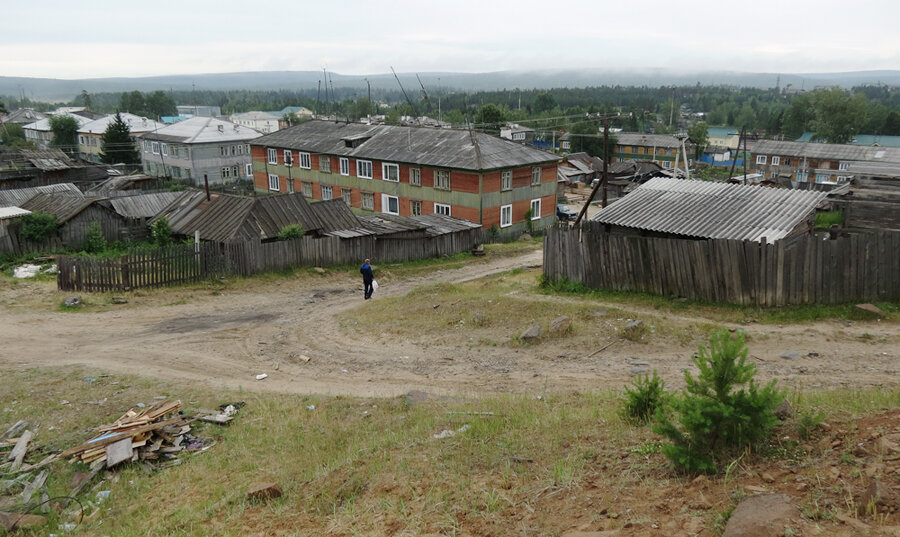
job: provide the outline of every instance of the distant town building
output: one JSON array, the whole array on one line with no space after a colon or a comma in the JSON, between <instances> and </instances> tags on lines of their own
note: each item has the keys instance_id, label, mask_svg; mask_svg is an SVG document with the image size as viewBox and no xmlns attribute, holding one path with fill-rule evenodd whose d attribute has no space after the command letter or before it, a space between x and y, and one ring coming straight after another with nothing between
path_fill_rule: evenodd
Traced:
<instances>
[{"instance_id":1,"label":"distant town building","mask_svg":"<svg viewBox=\"0 0 900 537\"><path fill-rule=\"evenodd\" d=\"M53 138L50 126L50 118L46 117L35 122L27 124L22 127L27 141L34 143L38 149L48 149ZM83 116L75 114L56 114L59 115L68 115L74 118L79 128L92 121L92 120Z\"/></svg>"},{"instance_id":2,"label":"distant town building","mask_svg":"<svg viewBox=\"0 0 900 537\"><path fill-rule=\"evenodd\" d=\"M611 162L617 162L629 160L647 160L657 163L665 169L670 169L679 166L683 167L682 141L678 136L662 134L623 133L617 133L617 143L613 151ZM695 145L685 138L684 144L689 164L693 161Z\"/></svg>"},{"instance_id":3,"label":"distant town building","mask_svg":"<svg viewBox=\"0 0 900 537\"><path fill-rule=\"evenodd\" d=\"M519 124L512 123L500 128L500 137L506 139L521 143L530 144L534 143L535 130L531 128L518 125Z\"/></svg>"},{"instance_id":4,"label":"distant town building","mask_svg":"<svg viewBox=\"0 0 900 537\"><path fill-rule=\"evenodd\" d=\"M115 119L115 113L82 125L77 132L79 158L92 162L100 162L100 154L102 147L102 138L108 127ZM165 125L149 119L125 112L119 115L129 128L133 138L137 135L163 128Z\"/></svg>"},{"instance_id":5,"label":"distant town building","mask_svg":"<svg viewBox=\"0 0 900 537\"><path fill-rule=\"evenodd\" d=\"M176 107L178 115L190 117L217 117L221 116L221 110L219 106L197 105L177 105Z\"/></svg>"}]
</instances>

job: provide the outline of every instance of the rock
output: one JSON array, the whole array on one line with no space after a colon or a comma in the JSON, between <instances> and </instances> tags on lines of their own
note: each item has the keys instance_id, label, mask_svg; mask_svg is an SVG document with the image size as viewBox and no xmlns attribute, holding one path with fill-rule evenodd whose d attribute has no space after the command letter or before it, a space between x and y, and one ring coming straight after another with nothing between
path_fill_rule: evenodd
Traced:
<instances>
[{"instance_id":1,"label":"rock","mask_svg":"<svg viewBox=\"0 0 900 537\"><path fill-rule=\"evenodd\" d=\"M259 482L251 485L246 498L251 501L265 501L271 499L282 497L282 490L280 486L272 482Z\"/></svg>"},{"instance_id":2,"label":"rock","mask_svg":"<svg viewBox=\"0 0 900 537\"><path fill-rule=\"evenodd\" d=\"M775 478L771 474L767 472L763 472L760 477L767 483L773 483L775 482Z\"/></svg>"},{"instance_id":3,"label":"rock","mask_svg":"<svg viewBox=\"0 0 900 537\"><path fill-rule=\"evenodd\" d=\"M326 270L324 268L320 267L314 267L314 271L319 274L325 274L326 272Z\"/></svg>"},{"instance_id":4,"label":"rock","mask_svg":"<svg viewBox=\"0 0 900 537\"><path fill-rule=\"evenodd\" d=\"M124 304L128 303L128 301L125 297L121 296L112 296L111 300L113 304Z\"/></svg>"},{"instance_id":5,"label":"rock","mask_svg":"<svg viewBox=\"0 0 900 537\"><path fill-rule=\"evenodd\" d=\"M523 234L519 236L518 240L521 241L533 241L533 237L528 233L523 233Z\"/></svg>"},{"instance_id":6,"label":"rock","mask_svg":"<svg viewBox=\"0 0 900 537\"><path fill-rule=\"evenodd\" d=\"M564 334L569 332L571 328L571 319L567 316L561 316L552 320L550 324L550 333L554 335L559 335Z\"/></svg>"},{"instance_id":7,"label":"rock","mask_svg":"<svg viewBox=\"0 0 900 537\"><path fill-rule=\"evenodd\" d=\"M863 318L884 318L884 313L881 309L874 305L869 303L863 304L857 304L853 311Z\"/></svg>"},{"instance_id":8,"label":"rock","mask_svg":"<svg viewBox=\"0 0 900 537\"><path fill-rule=\"evenodd\" d=\"M21 529L31 529L40 527L46 524L46 518L42 516L12 512L4 512L0 511L0 524L6 531L10 531L14 528Z\"/></svg>"},{"instance_id":9,"label":"rock","mask_svg":"<svg viewBox=\"0 0 900 537\"><path fill-rule=\"evenodd\" d=\"M66 307L71 307L69 308L79 307L83 304L82 297L77 295L71 296L66 298L62 304Z\"/></svg>"},{"instance_id":10,"label":"rock","mask_svg":"<svg viewBox=\"0 0 900 537\"><path fill-rule=\"evenodd\" d=\"M801 355L802 354L796 351L790 350L780 355L781 358L784 359L790 360L794 360L800 357Z\"/></svg>"},{"instance_id":11,"label":"rock","mask_svg":"<svg viewBox=\"0 0 900 537\"><path fill-rule=\"evenodd\" d=\"M643 338L643 337L646 332L646 328L642 320L629 320L626 325L623 331L623 337L631 341L637 341Z\"/></svg>"},{"instance_id":12,"label":"rock","mask_svg":"<svg viewBox=\"0 0 900 537\"><path fill-rule=\"evenodd\" d=\"M799 511L791 502L790 497L782 494L760 494L745 498L735 509L730 517L721 537L782 537L785 533L785 529L791 527L794 520L800 517Z\"/></svg>"},{"instance_id":13,"label":"rock","mask_svg":"<svg viewBox=\"0 0 900 537\"><path fill-rule=\"evenodd\" d=\"M527 341L535 340L540 338L542 334L542 325L538 324L533 325L524 332L522 334L520 337L522 340Z\"/></svg>"},{"instance_id":14,"label":"rock","mask_svg":"<svg viewBox=\"0 0 900 537\"><path fill-rule=\"evenodd\" d=\"M859 513L880 513L886 510L895 510L900 508L900 499L896 493L879 479L873 479L868 487L861 496L858 505Z\"/></svg>"},{"instance_id":15,"label":"rock","mask_svg":"<svg viewBox=\"0 0 900 537\"><path fill-rule=\"evenodd\" d=\"M780 420L784 421L794 415L794 410L790 402L786 398L774 411L775 416Z\"/></svg>"},{"instance_id":16,"label":"rock","mask_svg":"<svg viewBox=\"0 0 900 537\"><path fill-rule=\"evenodd\" d=\"M411 405L420 404L430 399L429 393L419 390L412 390L407 393L404 396L405 401Z\"/></svg>"},{"instance_id":17,"label":"rock","mask_svg":"<svg viewBox=\"0 0 900 537\"><path fill-rule=\"evenodd\" d=\"M649 367L632 365L630 368L630 374L633 376L637 376L646 374L650 371Z\"/></svg>"}]
</instances>

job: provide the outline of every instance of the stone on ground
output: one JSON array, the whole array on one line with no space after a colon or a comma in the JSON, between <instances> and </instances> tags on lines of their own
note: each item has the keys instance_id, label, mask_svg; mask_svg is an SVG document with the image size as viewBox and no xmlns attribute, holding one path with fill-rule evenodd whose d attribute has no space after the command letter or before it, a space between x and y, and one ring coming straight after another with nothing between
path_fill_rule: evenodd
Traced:
<instances>
[{"instance_id":1,"label":"stone on ground","mask_svg":"<svg viewBox=\"0 0 900 537\"><path fill-rule=\"evenodd\" d=\"M542 326L539 324L535 324L528 328L520 337L523 340L528 341L535 340L540 338L542 334Z\"/></svg>"},{"instance_id":2,"label":"stone on ground","mask_svg":"<svg viewBox=\"0 0 900 537\"><path fill-rule=\"evenodd\" d=\"M800 517L799 511L791 502L791 498L783 494L760 494L747 497L736 507L731 516L721 537L783 537L786 528L791 527L795 520Z\"/></svg>"}]
</instances>

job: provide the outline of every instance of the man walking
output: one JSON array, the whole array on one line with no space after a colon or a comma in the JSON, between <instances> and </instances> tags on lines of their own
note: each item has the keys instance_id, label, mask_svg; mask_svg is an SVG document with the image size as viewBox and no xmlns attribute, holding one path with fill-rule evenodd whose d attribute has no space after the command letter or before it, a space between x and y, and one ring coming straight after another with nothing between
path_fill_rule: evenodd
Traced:
<instances>
[{"instance_id":1,"label":"man walking","mask_svg":"<svg viewBox=\"0 0 900 537\"><path fill-rule=\"evenodd\" d=\"M364 263L361 267L360 271L363 277L364 287L364 299L367 300L371 298L373 291L373 283L374 277L372 269L370 265L370 259L365 259Z\"/></svg>"}]
</instances>

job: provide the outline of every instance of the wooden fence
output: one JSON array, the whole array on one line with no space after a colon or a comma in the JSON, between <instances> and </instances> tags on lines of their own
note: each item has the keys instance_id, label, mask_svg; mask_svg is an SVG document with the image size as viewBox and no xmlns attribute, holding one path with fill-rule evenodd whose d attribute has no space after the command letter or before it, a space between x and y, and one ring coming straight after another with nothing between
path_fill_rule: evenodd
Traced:
<instances>
[{"instance_id":1,"label":"wooden fence","mask_svg":"<svg viewBox=\"0 0 900 537\"><path fill-rule=\"evenodd\" d=\"M733 240L694 240L647 237L607 233L601 224L588 222L579 228L556 227L548 231L544 243L544 276L552 281L567 279L594 288L640 291L714 302L764 306L900 299L900 232L886 231L852 235L829 240L807 235L770 244Z\"/></svg>"},{"instance_id":2,"label":"wooden fence","mask_svg":"<svg viewBox=\"0 0 900 537\"><path fill-rule=\"evenodd\" d=\"M136 250L114 259L80 256L58 256L58 289L66 291L101 292L120 291L195 281L217 276L232 275L244 276L302 266L322 266L360 263L368 257L377 263L406 261L450 255L470 250L481 242L480 228L445 234L434 237L414 239L384 239L368 236L345 239L334 237L315 238L303 237L294 240L265 243L202 243L198 245L178 245L163 249Z\"/></svg>"}]
</instances>

